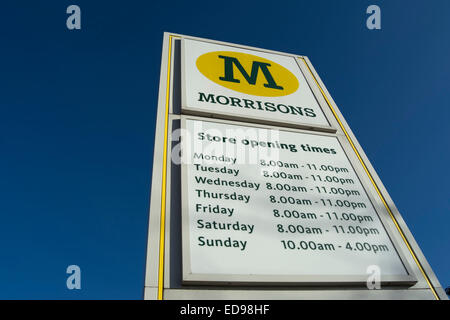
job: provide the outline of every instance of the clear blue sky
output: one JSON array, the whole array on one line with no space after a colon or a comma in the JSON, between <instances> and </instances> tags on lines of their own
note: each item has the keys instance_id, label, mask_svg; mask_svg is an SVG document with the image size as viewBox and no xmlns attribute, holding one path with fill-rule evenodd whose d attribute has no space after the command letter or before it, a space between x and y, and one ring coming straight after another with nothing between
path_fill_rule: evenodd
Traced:
<instances>
[{"instance_id":1,"label":"clear blue sky","mask_svg":"<svg viewBox=\"0 0 450 320\"><path fill-rule=\"evenodd\" d=\"M53 1L2 2L0 21L0 237L0 299L142 299L153 145L163 31L173 32L305 55L309 57L365 150L443 286L450 286L450 196L449 192L450 136L450 105L448 97L450 90L450 1L381 1L377 0L305 1L105 1ZM382 30L370 31L365 27L366 9L369 4L379 4L382 14ZM66 7L71 4L80 5L82 13L82 30L69 32L66 27ZM66 266L78 264L82 271L82 290L66 290Z\"/></svg>"}]
</instances>

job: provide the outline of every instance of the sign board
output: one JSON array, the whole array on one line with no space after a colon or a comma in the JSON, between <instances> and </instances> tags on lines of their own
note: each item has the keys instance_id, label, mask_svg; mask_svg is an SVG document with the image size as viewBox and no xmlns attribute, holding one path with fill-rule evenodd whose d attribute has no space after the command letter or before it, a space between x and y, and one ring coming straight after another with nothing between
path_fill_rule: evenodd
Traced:
<instances>
[{"instance_id":1,"label":"sign board","mask_svg":"<svg viewBox=\"0 0 450 320\"><path fill-rule=\"evenodd\" d=\"M307 57L181 35L166 33L164 37L152 177L145 290L145 299L446 299L446 295L399 212L341 113Z\"/></svg>"},{"instance_id":2,"label":"sign board","mask_svg":"<svg viewBox=\"0 0 450 320\"><path fill-rule=\"evenodd\" d=\"M383 208L375 208L337 137L324 134L294 132L187 119L184 123L185 135L182 147L185 156L182 170L183 210L183 278L186 283L206 282L211 283L309 283L366 283L368 267L377 266L384 282L413 282L377 213Z\"/></svg>"},{"instance_id":3,"label":"sign board","mask_svg":"<svg viewBox=\"0 0 450 320\"><path fill-rule=\"evenodd\" d=\"M243 118L275 123L322 128L329 128L330 126L320 106L294 57L209 43L200 41L184 39L182 43L182 111L191 113L239 119Z\"/></svg>"}]
</instances>

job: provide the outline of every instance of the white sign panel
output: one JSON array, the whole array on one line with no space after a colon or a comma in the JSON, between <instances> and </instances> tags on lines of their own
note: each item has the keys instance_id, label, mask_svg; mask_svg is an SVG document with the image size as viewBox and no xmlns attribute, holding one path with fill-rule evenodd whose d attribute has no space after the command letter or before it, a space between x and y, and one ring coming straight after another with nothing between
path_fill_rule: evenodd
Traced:
<instances>
[{"instance_id":1,"label":"white sign panel","mask_svg":"<svg viewBox=\"0 0 450 320\"><path fill-rule=\"evenodd\" d=\"M411 280L371 201L337 137L324 134L310 134L287 131L280 131L214 122L186 119L183 123L186 133L182 147L184 162L182 171L183 205L183 278L185 282L267 282L304 282L313 283L320 282L361 283L366 281L369 270L379 270L382 280L402 281Z\"/></svg>"},{"instance_id":2,"label":"white sign panel","mask_svg":"<svg viewBox=\"0 0 450 320\"><path fill-rule=\"evenodd\" d=\"M182 48L182 107L185 112L196 112L205 115L219 115L230 118L276 122L286 125L293 125L329 128L330 126L325 116L294 57L290 56L209 43L200 41L183 39Z\"/></svg>"}]
</instances>

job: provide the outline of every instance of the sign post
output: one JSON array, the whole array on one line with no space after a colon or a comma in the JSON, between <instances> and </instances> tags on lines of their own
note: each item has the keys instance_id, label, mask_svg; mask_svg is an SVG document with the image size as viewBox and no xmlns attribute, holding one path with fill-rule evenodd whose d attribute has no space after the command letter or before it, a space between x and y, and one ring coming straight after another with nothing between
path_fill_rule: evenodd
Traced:
<instances>
[{"instance_id":1,"label":"sign post","mask_svg":"<svg viewBox=\"0 0 450 320\"><path fill-rule=\"evenodd\" d=\"M307 57L167 33L164 39L152 182L145 292L145 299L446 299L446 295L373 168Z\"/></svg>"}]
</instances>

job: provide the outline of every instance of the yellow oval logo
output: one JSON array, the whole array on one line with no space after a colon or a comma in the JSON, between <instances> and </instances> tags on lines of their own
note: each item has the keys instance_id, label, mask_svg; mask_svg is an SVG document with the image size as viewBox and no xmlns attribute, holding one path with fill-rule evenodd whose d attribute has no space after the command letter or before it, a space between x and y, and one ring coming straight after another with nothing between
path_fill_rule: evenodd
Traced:
<instances>
[{"instance_id":1,"label":"yellow oval logo","mask_svg":"<svg viewBox=\"0 0 450 320\"><path fill-rule=\"evenodd\" d=\"M206 53L200 56L196 62L197 67L202 74L210 80L220 85L232 90L250 95L271 97L284 96L294 93L299 88L299 83L296 77L286 68L270 60L253 55L244 53L228 51L218 51Z\"/></svg>"}]
</instances>

